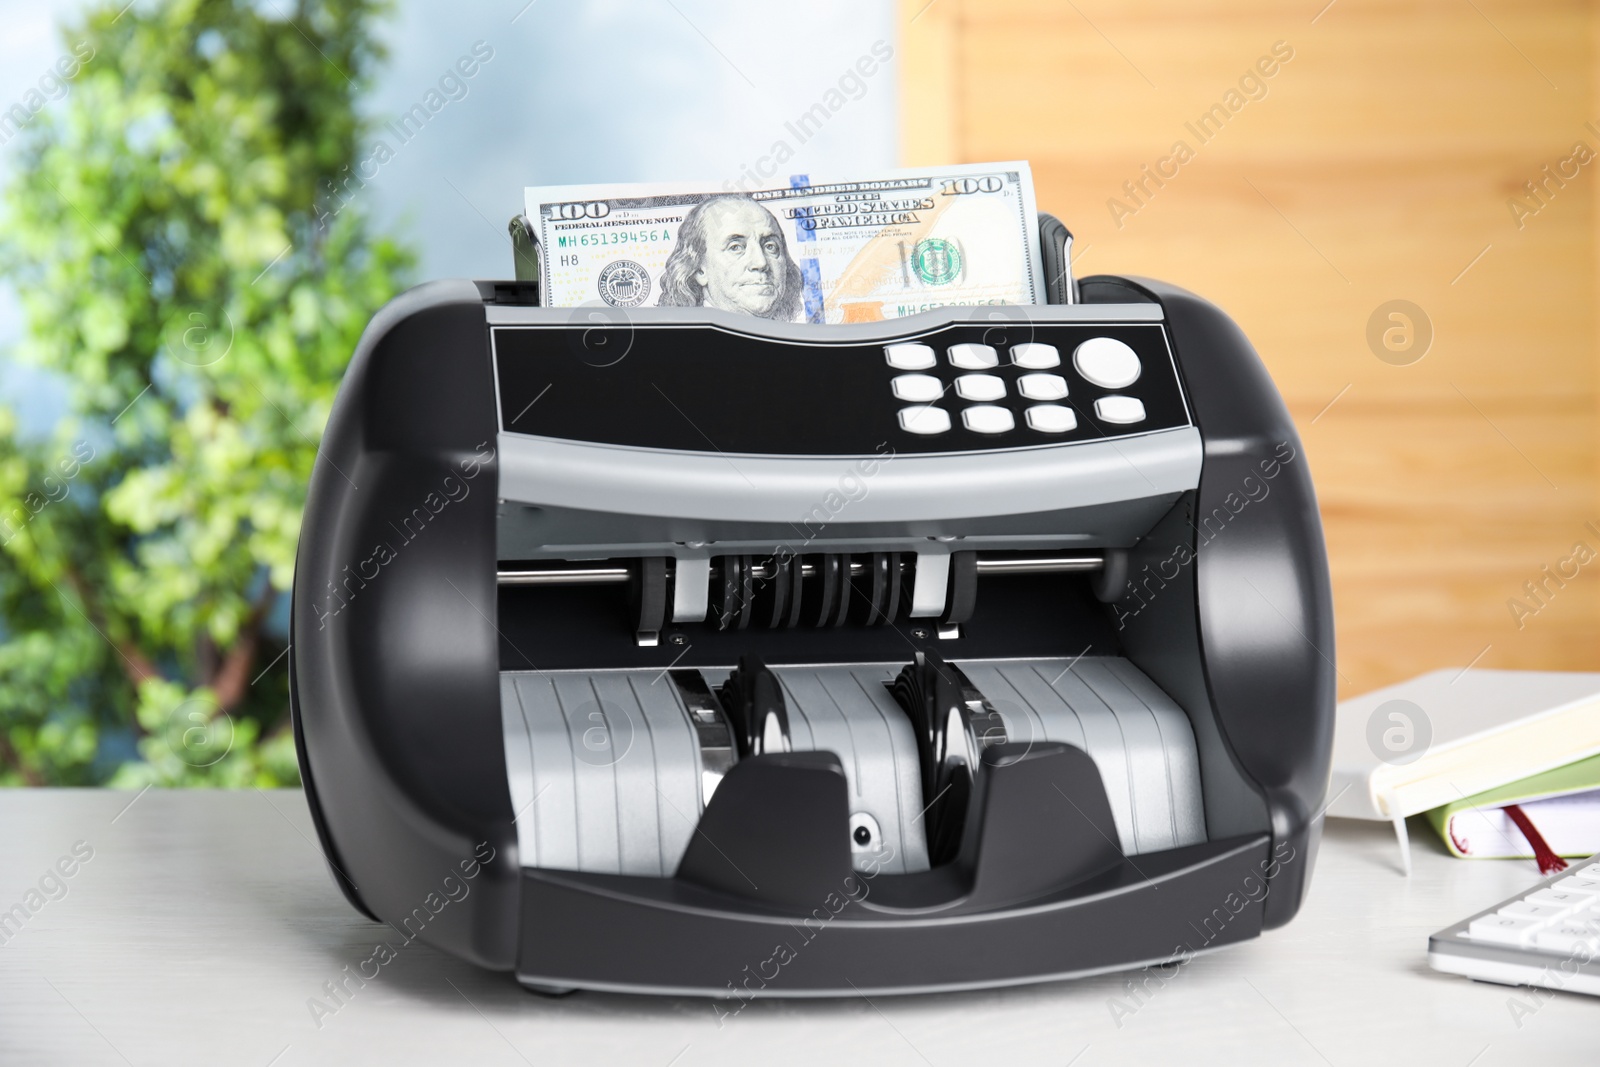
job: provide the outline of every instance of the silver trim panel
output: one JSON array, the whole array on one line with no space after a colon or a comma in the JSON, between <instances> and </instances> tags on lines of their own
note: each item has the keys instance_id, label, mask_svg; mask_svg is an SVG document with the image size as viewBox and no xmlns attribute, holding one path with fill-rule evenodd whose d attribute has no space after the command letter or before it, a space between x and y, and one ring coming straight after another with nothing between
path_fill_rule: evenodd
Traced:
<instances>
[{"instance_id":1,"label":"silver trim panel","mask_svg":"<svg viewBox=\"0 0 1600 1067\"><path fill-rule=\"evenodd\" d=\"M1182 709L1131 662L1118 657L1090 657L1079 660L957 661L970 680L1000 714L1011 742L1062 741L1082 749L1095 761L1109 800L1123 853L1132 855L1204 842L1206 838L1198 756L1190 721Z\"/></svg>"},{"instance_id":2,"label":"silver trim panel","mask_svg":"<svg viewBox=\"0 0 1600 1067\"><path fill-rule=\"evenodd\" d=\"M1200 432L1191 426L1128 438L992 452L871 456L877 470L868 477L858 470L861 460L851 457L805 458L711 454L615 446L512 434L498 434L500 497L511 501L546 507L706 521L804 523L818 509L838 523L906 523L1050 512L1184 492L1197 487L1203 458ZM864 482L867 490L852 500L844 492Z\"/></svg>"}]
</instances>

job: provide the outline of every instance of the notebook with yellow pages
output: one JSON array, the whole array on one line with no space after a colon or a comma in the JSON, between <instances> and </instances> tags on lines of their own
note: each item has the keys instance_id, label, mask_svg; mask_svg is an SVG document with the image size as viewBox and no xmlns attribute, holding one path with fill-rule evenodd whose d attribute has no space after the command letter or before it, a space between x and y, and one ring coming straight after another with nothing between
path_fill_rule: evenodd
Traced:
<instances>
[{"instance_id":1,"label":"notebook with yellow pages","mask_svg":"<svg viewBox=\"0 0 1600 1067\"><path fill-rule=\"evenodd\" d=\"M1402 868L1409 872L1409 846L1404 819L1600 753L1600 673L1540 672L1456 668L1437 671L1339 703L1337 707L1328 816L1391 821L1400 844Z\"/></svg>"}]
</instances>

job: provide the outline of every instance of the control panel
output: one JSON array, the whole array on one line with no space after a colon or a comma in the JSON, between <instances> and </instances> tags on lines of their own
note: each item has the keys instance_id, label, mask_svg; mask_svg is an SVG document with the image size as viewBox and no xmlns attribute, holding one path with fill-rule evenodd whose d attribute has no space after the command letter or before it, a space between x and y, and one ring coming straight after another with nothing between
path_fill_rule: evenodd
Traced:
<instances>
[{"instance_id":1,"label":"control panel","mask_svg":"<svg viewBox=\"0 0 1600 1067\"><path fill-rule=\"evenodd\" d=\"M714 324L634 323L619 326L495 325L492 332L502 431L630 446L731 454L865 455L891 447L897 452L963 452L1095 441L1187 426L1190 420L1163 325L1157 322L950 324L916 335L879 341L771 338L739 333Z\"/></svg>"}]
</instances>

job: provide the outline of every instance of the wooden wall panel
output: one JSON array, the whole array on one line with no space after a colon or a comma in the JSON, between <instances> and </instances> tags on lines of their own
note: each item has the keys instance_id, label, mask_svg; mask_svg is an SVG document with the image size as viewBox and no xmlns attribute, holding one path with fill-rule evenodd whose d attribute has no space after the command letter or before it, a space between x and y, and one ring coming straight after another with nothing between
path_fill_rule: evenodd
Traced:
<instances>
[{"instance_id":1,"label":"wooden wall panel","mask_svg":"<svg viewBox=\"0 0 1600 1067\"><path fill-rule=\"evenodd\" d=\"M1296 416L1319 492L1333 565L1342 697L1447 664L1600 670L1600 559L1518 623L1506 603L1583 541L1600 552L1600 399L1595 320L1598 159L1581 168L1518 225L1507 202L1583 143L1600 153L1596 15L1588 3L1337 0L1334 5L1110 0L907 0L901 10L906 163L1026 159L1033 163L1041 207L1060 216L1078 236L1078 273L1127 272L1160 276L1208 296L1231 313L1253 339ZM1403 367L1381 361L1367 345L1368 317L1393 298L1420 305L1435 333L1426 357ZM1264 87L1203 144L1188 127L1279 42L1294 50ZM1121 188L1183 139L1195 155L1139 204ZM1136 210L1115 218L1111 197Z\"/></svg>"}]
</instances>

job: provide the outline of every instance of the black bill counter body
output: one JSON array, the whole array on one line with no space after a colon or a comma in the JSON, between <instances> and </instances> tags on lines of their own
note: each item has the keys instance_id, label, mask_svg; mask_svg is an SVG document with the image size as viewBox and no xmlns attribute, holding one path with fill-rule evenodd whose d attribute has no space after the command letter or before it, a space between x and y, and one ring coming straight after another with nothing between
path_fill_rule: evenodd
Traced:
<instances>
[{"instance_id":1,"label":"black bill counter body","mask_svg":"<svg viewBox=\"0 0 1600 1067\"><path fill-rule=\"evenodd\" d=\"M1302 903L1316 853L1334 707L1333 627L1324 543L1306 459L1284 404L1242 330L1208 301L1159 281L1102 276L1056 283L1053 305L938 309L886 322L826 326L778 323L701 308L539 308L536 283L439 281L405 292L375 315L347 369L311 480L295 575L289 681L303 784L333 876L357 910L395 930L546 992L588 989L733 997L858 995L1005 986L1178 961L1288 923ZM1064 278L1065 230L1044 220L1046 271Z\"/></svg>"}]
</instances>

